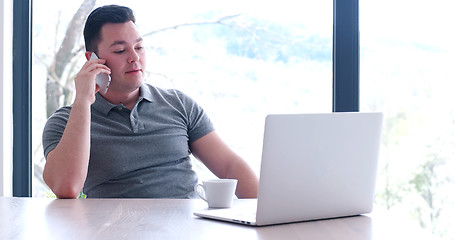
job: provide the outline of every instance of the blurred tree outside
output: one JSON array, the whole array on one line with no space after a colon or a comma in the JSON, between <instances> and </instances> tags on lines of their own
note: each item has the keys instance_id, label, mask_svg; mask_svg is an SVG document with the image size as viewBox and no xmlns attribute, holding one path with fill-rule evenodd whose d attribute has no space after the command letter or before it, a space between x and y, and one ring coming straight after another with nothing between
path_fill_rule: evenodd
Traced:
<instances>
[{"instance_id":1,"label":"blurred tree outside","mask_svg":"<svg viewBox=\"0 0 455 240\"><path fill-rule=\"evenodd\" d=\"M414 193L416 193L419 197L421 204L417 204L413 212L412 213L419 222L420 226L430 229L436 235L443 237L448 230L450 226L447 226L443 220L445 207L449 198L448 194L444 192L448 187L450 190L450 185L453 184L453 180L440 172L444 168L446 167L446 159L439 154L441 148L431 145L426 148L429 150L426 160L417 170L413 178L409 182L412 187Z\"/></svg>"},{"instance_id":2,"label":"blurred tree outside","mask_svg":"<svg viewBox=\"0 0 455 240\"><path fill-rule=\"evenodd\" d=\"M47 98L46 103L46 107L47 117L50 117L59 107L69 105L71 104L74 91L72 85L75 75L79 71L77 64L85 50L84 46L80 44L81 40L83 27L87 16L95 6L96 0L84 0L83 2L77 11L73 16L65 32L65 36L62 42L56 45L55 54L51 62L46 65L48 69L46 87L46 94Z\"/></svg>"}]
</instances>

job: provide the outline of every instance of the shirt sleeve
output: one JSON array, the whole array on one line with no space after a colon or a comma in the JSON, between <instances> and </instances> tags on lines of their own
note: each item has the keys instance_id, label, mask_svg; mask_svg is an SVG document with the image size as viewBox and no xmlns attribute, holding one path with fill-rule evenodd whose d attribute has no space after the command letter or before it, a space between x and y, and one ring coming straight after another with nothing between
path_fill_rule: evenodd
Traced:
<instances>
[{"instance_id":1,"label":"shirt sleeve","mask_svg":"<svg viewBox=\"0 0 455 240\"><path fill-rule=\"evenodd\" d=\"M44 155L46 158L50 151L52 151L59 143L65 129L69 116L72 107L63 107L58 110L48 119L46 123L43 131L42 140Z\"/></svg>"},{"instance_id":2,"label":"shirt sleeve","mask_svg":"<svg viewBox=\"0 0 455 240\"><path fill-rule=\"evenodd\" d=\"M191 143L211 132L215 130L214 126L209 117L200 105L189 96L177 90L175 90L179 98L183 105L187 119L188 134L189 138L189 143Z\"/></svg>"}]
</instances>

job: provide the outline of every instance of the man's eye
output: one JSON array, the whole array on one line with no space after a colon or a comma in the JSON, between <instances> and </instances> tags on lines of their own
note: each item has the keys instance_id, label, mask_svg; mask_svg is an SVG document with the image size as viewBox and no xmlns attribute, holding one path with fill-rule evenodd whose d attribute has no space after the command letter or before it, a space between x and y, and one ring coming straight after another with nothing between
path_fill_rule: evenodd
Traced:
<instances>
[{"instance_id":1,"label":"man's eye","mask_svg":"<svg viewBox=\"0 0 455 240\"><path fill-rule=\"evenodd\" d=\"M125 51L123 50L119 50L117 51L113 52L115 53L123 53Z\"/></svg>"}]
</instances>

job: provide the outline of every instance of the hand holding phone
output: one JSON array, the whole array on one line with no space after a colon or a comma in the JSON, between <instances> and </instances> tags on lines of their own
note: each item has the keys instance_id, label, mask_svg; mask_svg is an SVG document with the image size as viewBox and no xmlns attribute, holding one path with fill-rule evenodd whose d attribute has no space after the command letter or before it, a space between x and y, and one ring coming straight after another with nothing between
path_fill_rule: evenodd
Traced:
<instances>
[{"instance_id":1,"label":"hand holding phone","mask_svg":"<svg viewBox=\"0 0 455 240\"><path fill-rule=\"evenodd\" d=\"M98 86L99 86L100 90L103 94L106 94L109 87L111 81L111 77L108 75L104 73L99 73L96 77L95 81ZM91 60L95 59L99 59L97 55L93 52L92 53L90 59Z\"/></svg>"}]
</instances>

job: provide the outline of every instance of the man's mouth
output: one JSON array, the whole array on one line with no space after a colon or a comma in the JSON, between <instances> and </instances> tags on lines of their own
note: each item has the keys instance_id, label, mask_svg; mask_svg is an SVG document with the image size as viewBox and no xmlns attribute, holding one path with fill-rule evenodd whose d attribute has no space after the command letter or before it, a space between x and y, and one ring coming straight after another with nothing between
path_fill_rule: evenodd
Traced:
<instances>
[{"instance_id":1,"label":"man's mouth","mask_svg":"<svg viewBox=\"0 0 455 240\"><path fill-rule=\"evenodd\" d=\"M143 71L140 69L134 69L132 70L126 71L126 73L135 73Z\"/></svg>"}]
</instances>

